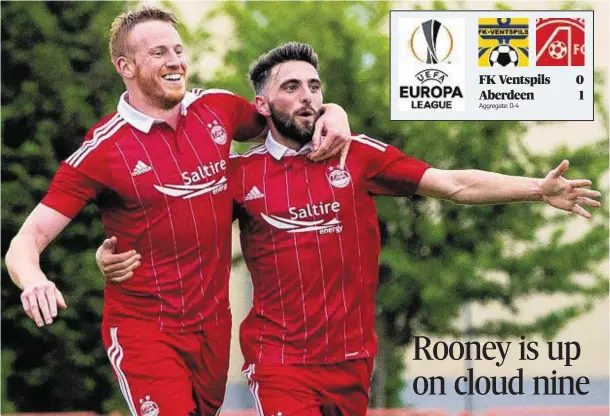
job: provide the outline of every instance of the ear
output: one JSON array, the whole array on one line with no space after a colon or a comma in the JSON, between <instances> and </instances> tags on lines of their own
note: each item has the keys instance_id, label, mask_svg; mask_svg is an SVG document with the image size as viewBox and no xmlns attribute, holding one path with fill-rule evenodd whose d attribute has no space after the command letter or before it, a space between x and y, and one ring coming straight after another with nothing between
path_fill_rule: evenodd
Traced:
<instances>
[{"instance_id":1,"label":"ear","mask_svg":"<svg viewBox=\"0 0 610 416\"><path fill-rule=\"evenodd\" d=\"M271 116L271 113L267 99L263 96L257 95L255 98L254 103L259 114L260 114L265 117L267 117Z\"/></svg>"},{"instance_id":2,"label":"ear","mask_svg":"<svg viewBox=\"0 0 610 416\"><path fill-rule=\"evenodd\" d=\"M135 61L127 57L121 56L115 62L115 67L118 73L123 77L129 79L133 79L136 75L136 68Z\"/></svg>"}]
</instances>

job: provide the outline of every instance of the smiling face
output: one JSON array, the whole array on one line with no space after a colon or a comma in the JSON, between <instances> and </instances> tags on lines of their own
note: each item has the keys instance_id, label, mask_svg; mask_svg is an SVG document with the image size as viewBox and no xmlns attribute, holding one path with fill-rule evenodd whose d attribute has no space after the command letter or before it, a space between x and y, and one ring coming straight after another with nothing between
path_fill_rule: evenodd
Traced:
<instances>
[{"instance_id":1,"label":"smiling face","mask_svg":"<svg viewBox=\"0 0 610 416\"><path fill-rule=\"evenodd\" d=\"M263 94L256 97L256 103L260 113L266 117L271 118L273 125L282 136L295 140L301 144L309 142L313 136L315 122L319 116L323 101L323 97L321 89L321 83L317 70L308 62L293 60L279 64L273 68Z\"/></svg>"},{"instance_id":2,"label":"smiling face","mask_svg":"<svg viewBox=\"0 0 610 416\"><path fill-rule=\"evenodd\" d=\"M185 94L187 74L187 63L181 39L177 31L170 23L156 20L151 20L136 25L129 34L127 40L128 56L117 59L117 65L129 88L135 89L136 94L143 97L149 102L160 108L169 109L174 107L181 102Z\"/></svg>"}]
</instances>

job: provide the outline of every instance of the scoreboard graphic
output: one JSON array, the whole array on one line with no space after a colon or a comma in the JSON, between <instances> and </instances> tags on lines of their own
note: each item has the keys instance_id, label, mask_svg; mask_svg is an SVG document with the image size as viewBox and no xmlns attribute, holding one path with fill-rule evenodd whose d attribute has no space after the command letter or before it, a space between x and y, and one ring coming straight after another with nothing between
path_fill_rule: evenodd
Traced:
<instances>
[{"instance_id":1,"label":"scoreboard graphic","mask_svg":"<svg viewBox=\"0 0 610 416\"><path fill-rule=\"evenodd\" d=\"M563 120L594 120L593 90L593 38L594 16L593 11L538 10L534 11L462 10L451 11L397 10L390 14L390 102L391 120L523 120L540 121Z\"/></svg>"}]
</instances>

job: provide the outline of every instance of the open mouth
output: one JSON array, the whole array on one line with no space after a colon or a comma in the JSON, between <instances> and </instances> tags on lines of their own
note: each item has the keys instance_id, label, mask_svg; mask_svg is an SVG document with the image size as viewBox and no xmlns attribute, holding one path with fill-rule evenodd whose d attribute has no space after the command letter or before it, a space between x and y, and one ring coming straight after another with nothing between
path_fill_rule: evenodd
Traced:
<instances>
[{"instance_id":1,"label":"open mouth","mask_svg":"<svg viewBox=\"0 0 610 416\"><path fill-rule=\"evenodd\" d=\"M161 77L163 78L163 79L170 82L179 82L183 79L183 75L181 74L167 74Z\"/></svg>"},{"instance_id":2,"label":"open mouth","mask_svg":"<svg viewBox=\"0 0 610 416\"><path fill-rule=\"evenodd\" d=\"M301 110L297 112L297 116L304 117L310 117L315 115L315 112L312 110Z\"/></svg>"}]
</instances>

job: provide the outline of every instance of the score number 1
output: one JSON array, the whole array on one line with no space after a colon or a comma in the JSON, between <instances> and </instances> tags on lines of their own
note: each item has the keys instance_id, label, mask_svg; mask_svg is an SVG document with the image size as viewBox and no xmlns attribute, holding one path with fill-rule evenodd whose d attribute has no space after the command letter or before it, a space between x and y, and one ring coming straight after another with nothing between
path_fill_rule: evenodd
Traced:
<instances>
[{"instance_id":1,"label":"score number 1","mask_svg":"<svg viewBox=\"0 0 610 416\"><path fill-rule=\"evenodd\" d=\"M580 85L583 84L584 80L584 78L582 75L578 75L576 78L576 83ZM584 95L583 90L580 90L579 92L579 96L580 96L579 100L583 100L584 99Z\"/></svg>"}]
</instances>

